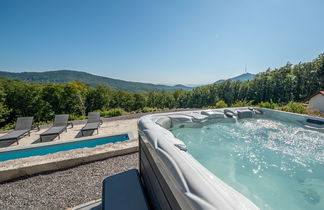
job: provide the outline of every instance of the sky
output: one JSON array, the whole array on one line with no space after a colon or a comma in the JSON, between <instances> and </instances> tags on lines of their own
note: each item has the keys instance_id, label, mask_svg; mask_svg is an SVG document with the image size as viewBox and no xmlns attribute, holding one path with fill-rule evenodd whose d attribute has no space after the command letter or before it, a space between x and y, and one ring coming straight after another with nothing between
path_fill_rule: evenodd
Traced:
<instances>
[{"instance_id":1,"label":"sky","mask_svg":"<svg viewBox=\"0 0 324 210\"><path fill-rule=\"evenodd\" d=\"M324 51L324 0L116 0L112 1L106 0L0 0L0 71L20 72L31 71L42 71L66 69L82 71L98 75L124 80L164 84L205 84L239 75L245 72L255 73L283 66L288 62L295 63L311 61Z\"/></svg>"}]
</instances>

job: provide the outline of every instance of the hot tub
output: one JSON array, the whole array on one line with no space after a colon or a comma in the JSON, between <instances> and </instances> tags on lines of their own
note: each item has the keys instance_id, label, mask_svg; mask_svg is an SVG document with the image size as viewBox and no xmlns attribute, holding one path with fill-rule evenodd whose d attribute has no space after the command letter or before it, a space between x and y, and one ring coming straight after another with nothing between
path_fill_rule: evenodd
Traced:
<instances>
[{"instance_id":1,"label":"hot tub","mask_svg":"<svg viewBox=\"0 0 324 210\"><path fill-rule=\"evenodd\" d=\"M191 111L157 114L144 116L138 121L140 150L140 171L147 192L154 208L159 209L297 209L324 209L324 131L324 119L260 108L241 108Z\"/></svg>"}]
</instances>

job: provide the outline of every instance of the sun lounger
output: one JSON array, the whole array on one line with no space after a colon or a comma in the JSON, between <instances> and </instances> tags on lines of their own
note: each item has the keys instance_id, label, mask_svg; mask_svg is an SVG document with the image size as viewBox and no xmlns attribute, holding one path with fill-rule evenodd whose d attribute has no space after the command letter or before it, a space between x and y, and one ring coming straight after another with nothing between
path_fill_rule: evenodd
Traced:
<instances>
[{"instance_id":1,"label":"sun lounger","mask_svg":"<svg viewBox=\"0 0 324 210\"><path fill-rule=\"evenodd\" d=\"M62 114L60 115L55 115L55 117L54 121L53 126L44 132L45 133L40 134L40 140L43 141L43 137L48 136L56 135L54 136L56 137L57 135L60 139L60 135L64 130L67 131L67 126L69 125L68 121L69 115L67 114Z\"/></svg>"},{"instance_id":2,"label":"sun lounger","mask_svg":"<svg viewBox=\"0 0 324 210\"><path fill-rule=\"evenodd\" d=\"M82 137L84 135L84 131L92 131L97 130L97 134L98 132L98 130L101 124L102 124L102 120L100 118L100 113L98 112L89 112L88 114L88 118L87 123L81 130Z\"/></svg>"},{"instance_id":3,"label":"sun lounger","mask_svg":"<svg viewBox=\"0 0 324 210\"><path fill-rule=\"evenodd\" d=\"M19 117L17 120L15 129L12 131L0 137L0 141L4 141L15 140L19 145L18 139L23 137L28 134L30 137L30 131L32 127L33 117Z\"/></svg>"}]
</instances>

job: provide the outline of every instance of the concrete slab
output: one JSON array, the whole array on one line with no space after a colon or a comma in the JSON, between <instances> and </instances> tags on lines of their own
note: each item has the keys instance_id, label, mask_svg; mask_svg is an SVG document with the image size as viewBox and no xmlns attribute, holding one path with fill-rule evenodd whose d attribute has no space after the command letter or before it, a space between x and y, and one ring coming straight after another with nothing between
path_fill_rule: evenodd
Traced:
<instances>
[{"instance_id":1,"label":"concrete slab","mask_svg":"<svg viewBox=\"0 0 324 210\"><path fill-rule=\"evenodd\" d=\"M94 147L96 148L84 148L50 154L43 156L36 156L0 162L0 182L1 182L23 176L30 175L46 171L56 170L71 167L79 164L112 157L114 156L127 154L138 151L138 143L137 139L138 134L137 127L137 119L131 119L127 120L121 120L105 122L100 127L98 135L95 131L92 136L78 138L80 130L84 125L79 122L67 131L62 133L59 138L57 137L48 142L40 142L39 134L47 130L49 126L45 126L41 129L39 131L33 130L30 136L23 137L19 142L19 146L15 143L11 142L9 146L0 148L0 151L5 151L32 147L45 146L58 143L78 141L85 139L91 139L124 134L129 134L130 140Z\"/></svg>"},{"instance_id":2,"label":"concrete slab","mask_svg":"<svg viewBox=\"0 0 324 210\"><path fill-rule=\"evenodd\" d=\"M130 140L122 141L123 142L110 143L98 146L91 148L82 148L65 151L58 152L45 155L37 156L32 156L24 158L16 159L9 160L0 162L0 182L6 181L20 177L36 174L47 171L53 171L61 169L68 168L85 163L100 160L106 159L111 157L133 153L138 151L138 140L131 137L130 136ZM31 145L26 147L32 147ZM87 140L87 137L84 139Z\"/></svg>"}]
</instances>

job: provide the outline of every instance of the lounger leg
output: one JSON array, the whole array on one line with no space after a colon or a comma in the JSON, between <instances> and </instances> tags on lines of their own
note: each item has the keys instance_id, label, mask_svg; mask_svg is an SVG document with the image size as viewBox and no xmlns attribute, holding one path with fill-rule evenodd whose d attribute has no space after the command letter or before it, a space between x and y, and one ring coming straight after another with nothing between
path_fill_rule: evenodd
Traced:
<instances>
[{"instance_id":1,"label":"lounger leg","mask_svg":"<svg viewBox=\"0 0 324 210\"><path fill-rule=\"evenodd\" d=\"M99 129L97 129L97 134L99 134Z\"/></svg>"},{"instance_id":2,"label":"lounger leg","mask_svg":"<svg viewBox=\"0 0 324 210\"><path fill-rule=\"evenodd\" d=\"M28 131L28 135L30 136L30 131Z\"/></svg>"},{"instance_id":3,"label":"lounger leg","mask_svg":"<svg viewBox=\"0 0 324 210\"><path fill-rule=\"evenodd\" d=\"M58 138L60 139L60 134L58 134Z\"/></svg>"}]
</instances>

